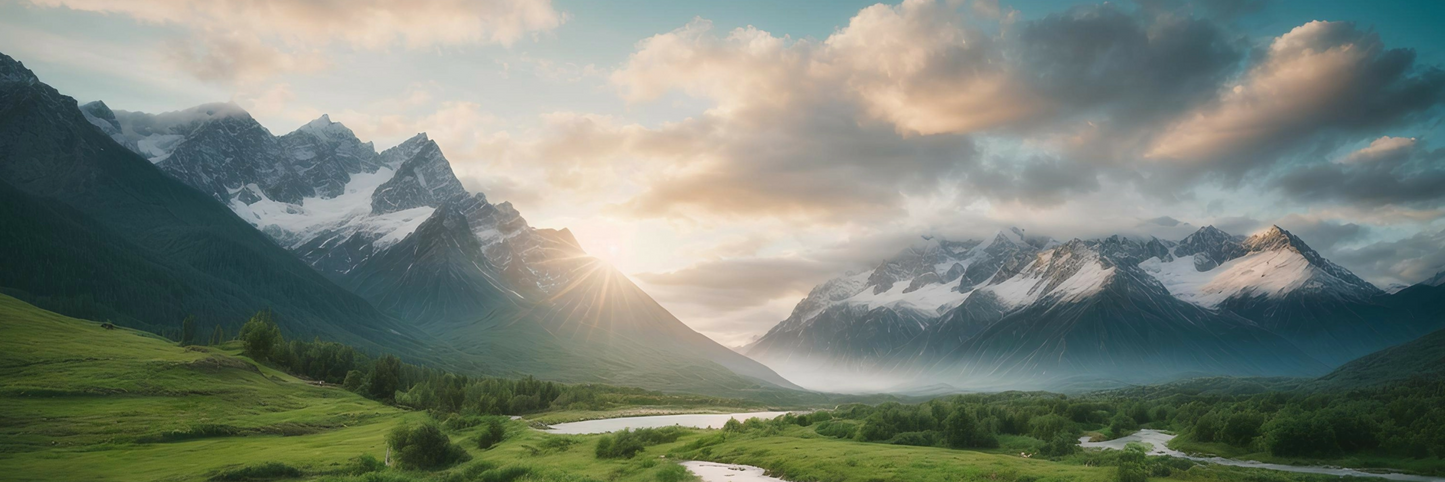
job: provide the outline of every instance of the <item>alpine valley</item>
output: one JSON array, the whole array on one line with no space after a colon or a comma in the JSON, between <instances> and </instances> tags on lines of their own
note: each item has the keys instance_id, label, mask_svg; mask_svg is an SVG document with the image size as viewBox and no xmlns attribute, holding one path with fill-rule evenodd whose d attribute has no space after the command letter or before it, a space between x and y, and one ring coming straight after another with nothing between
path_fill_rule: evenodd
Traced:
<instances>
[{"instance_id":1,"label":"alpine valley","mask_svg":"<svg viewBox=\"0 0 1445 482\"><path fill-rule=\"evenodd\" d=\"M700 393L759 393L798 388L764 366L688 328L611 266L587 255L568 230L535 229L507 202L492 204L483 193L468 193L454 174L440 146L423 133L380 153L325 115L288 134L275 136L235 104L209 104L162 114L114 111L100 101L80 105L43 83L16 60L0 56L0 150L7 153L0 166L7 224L4 245L20 255L3 257L4 286L17 297L59 312L157 331L174 330L188 314L235 331L250 313L269 308L291 336L315 336L383 349L443 366L494 375L534 376L559 381L602 383Z\"/></svg>"},{"instance_id":2,"label":"alpine valley","mask_svg":"<svg viewBox=\"0 0 1445 482\"><path fill-rule=\"evenodd\" d=\"M1317 376L1356 358L1445 327L1445 313L1436 301L1445 297L1437 279L1389 295L1317 253L1301 239L1277 225L1249 236L1232 235L1208 225L1178 241L1120 236L1061 242L1013 228L980 241L952 241L927 237L866 273L848 273L817 286L793 310L791 315L742 351L805 386L832 390L928 393L1025 388L1074 390L1214 375L1257 376Z\"/></svg>"}]
</instances>

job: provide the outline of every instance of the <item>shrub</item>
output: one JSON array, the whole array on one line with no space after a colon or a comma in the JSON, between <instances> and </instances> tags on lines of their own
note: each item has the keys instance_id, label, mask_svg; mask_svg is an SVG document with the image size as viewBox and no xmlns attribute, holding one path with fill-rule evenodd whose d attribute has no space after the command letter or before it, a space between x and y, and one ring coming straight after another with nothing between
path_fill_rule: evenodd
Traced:
<instances>
[{"instance_id":1,"label":"shrub","mask_svg":"<svg viewBox=\"0 0 1445 482\"><path fill-rule=\"evenodd\" d=\"M599 439L595 453L598 458L631 458L648 446L675 441L681 435L682 431L674 427L656 429L646 428L634 430L625 429L610 436L606 436Z\"/></svg>"},{"instance_id":2,"label":"shrub","mask_svg":"<svg viewBox=\"0 0 1445 482\"><path fill-rule=\"evenodd\" d=\"M302 472L296 468L279 462L271 462L263 464L248 466L242 468L224 471L210 478L211 481L259 481L283 478L296 478L302 476Z\"/></svg>"},{"instance_id":3,"label":"shrub","mask_svg":"<svg viewBox=\"0 0 1445 482\"><path fill-rule=\"evenodd\" d=\"M1142 447L1135 444L1128 444L1119 459L1119 463L1116 474L1118 482L1147 482L1148 472L1145 466L1145 452Z\"/></svg>"},{"instance_id":4,"label":"shrub","mask_svg":"<svg viewBox=\"0 0 1445 482\"><path fill-rule=\"evenodd\" d=\"M1079 447L1076 440L1068 434L1059 434L1041 447L1039 453L1047 457L1063 457L1074 453L1078 451Z\"/></svg>"},{"instance_id":5,"label":"shrub","mask_svg":"<svg viewBox=\"0 0 1445 482\"><path fill-rule=\"evenodd\" d=\"M445 467L470 459L470 455L460 447L452 443L435 422L429 422L415 427L405 425L396 427L387 437L387 441L394 453L399 467L407 469L433 469Z\"/></svg>"},{"instance_id":6,"label":"shrub","mask_svg":"<svg viewBox=\"0 0 1445 482\"><path fill-rule=\"evenodd\" d=\"M659 482L682 482L690 479L690 475L686 468L680 465L674 464L666 464L656 472L656 480Z\"/></svg>"},{"instance_id":7,"label":"shrub","mask_svg":"<svg viewBox=\"0 0 1445 482\"><path fill-rule=\"evenodd\" d=\"M931 431L925 431L921 432L906 432L898 434L888 442L897 445L922 446L934 446L938 444L939 436L937 432Z\"/></svg>"},{"instance_id":8,"label":"shrub","mask_svg":"<svg viewBox=\"0 0 1445 482\"><path fill-rule=\"evenodd\" d=\"M851 423L838 421L825 421L814 424L814 431L820 435L836 438L845 439L849 439L854 438L857 431L857 426Z\"/></svg>"},{"instance_id":9,"label":"shrub","mask_svg":"<svg viewBox=\"0 0 1445 482\"><path fill-rule=\"evenodd\" d=\"M529 467L519 466L509 466L495 469L483 472L473 480L479 482L509 482L520 479L528 475L530 471Z\"/></svg>"},{"instance_id":10,"label":"shrub","mask_svg":"<svg viewBox=\"0 0 1445 482\"><path fill-rule=\"evenodd\" d=\"M384 462L369 454L364 454L354 459L348 471L354 475L359 475L379 471L385 468Z\"/></svg>"},{"instance_id":11,"label":"shrub","mask_svg":"<svg viewBox=\"0 0 1445 482\"><path fill-rule=\"evenodd\" d=\"M1138 429L1138 422L1132 417L1121 412L1115 415L1111 420L1109 428L1114 437L1122 437L1131 433Z\"/></svg>"},{"instance_id":12,"label":"shrub","mask_svg":"<svg viewBox=\"0 0 1445 482\"><path fill-rule=\"evenodd\" d=\"M488 449L504 440L506 433L503 417L493 417L487 417L481 422L482 428L477 437L477 444L479 448L484 450Z\"/></svg>"}]
</instances>

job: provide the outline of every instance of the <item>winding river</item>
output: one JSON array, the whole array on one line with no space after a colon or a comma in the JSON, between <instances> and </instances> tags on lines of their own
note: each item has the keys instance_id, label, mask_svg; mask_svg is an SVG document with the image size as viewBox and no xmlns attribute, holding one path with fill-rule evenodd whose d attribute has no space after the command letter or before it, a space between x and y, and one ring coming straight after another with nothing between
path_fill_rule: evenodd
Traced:
<instances>
[{"instance_id":1,"label":"winding river","mask_svg":"<svg viewBox=\"0 0 1445 482\"><path fill-rule=\"evenodd\" d=\"M1089 442L1087 437L1080 437L1080 446L1087 448L1094 448L1122 450L1127 443L1138 442L1153 445L1148 455L1163 455L1224 465L1294 472L1341 476L1368 477L1377 477L1391 480L1433 482L1445 482L1445 478L1394 473L1372 473L1354 469L1325 466L1298 466L1214 457L1203 457L1193 456L1168 448L1167 443L1176 436L1151 429L1145 429L1128 436L1101 442Z\"/></svg>"},{"instance_id":2,"label":"winding river","mask_svg":"<svg viewBox=\"0 0 1445 482\"><path fill-rule=\"evenodd\" d=\"M1215 464L1293 472L1340 476L1375 477L1391 480L1415 482L1445 482L1445 478L1394 473L1375 473L1346 468L1325 466L1298 466L1223 458L1193 456L1168 448L1167 443L1175 436L1151 429L1145 429L1128 436L1103 442L1089 442L1087 437L1080 438L1080 447L1122 450L1129 442L1141 442L1152 446L1149 455L1160 456L1164 455ZM788 412L748 412L744 413L667 415L612 418L556 424L544 431L556 434L592 434L613 432L625 429L654 428L677 426L696 428L720 428L730 419L746 420L752 418L772 419ZM705 482L787 482L781 479L765 475L764 469L752 466L701 461L688 461L681 464Z\"/></svg>"}]
</instances>

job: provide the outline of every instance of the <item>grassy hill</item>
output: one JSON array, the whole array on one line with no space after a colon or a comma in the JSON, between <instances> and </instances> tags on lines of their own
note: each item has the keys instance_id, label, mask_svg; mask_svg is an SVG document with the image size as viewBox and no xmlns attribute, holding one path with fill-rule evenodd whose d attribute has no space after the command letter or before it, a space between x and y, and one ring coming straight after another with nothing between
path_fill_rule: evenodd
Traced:
<instances>
[{"instance_id":1,"label":"grassy hill","mask_svg":"<svg viewBox=\"0 0 1445 482\"><path fill-rule=\"evenodd\" d=\"M535 430L524 420L507 421L505 441L486 451L473 442L483 428L443 425L450 439L465 449L472 459L436 472L421 472L372 467L363 471L360 456L386 457L385 435L397 425L423 423L433 416L377 403L335 386L320 386L251 362L235 346L183 348L157 336L124 328L105 329L100 323L68 318L0 294L0 473L5 481L142 481L317 480L335 482L482 481L695 481L674 464L679 460L707 460L755 465L795 481L1114 481L1116 453L1079 454L1059 460L1018 457L1019 448L1042 443L1013 435L998 449L966 450L853 441L822 435L818 429L781 421L750 423L741 431L681 430L675 439L646 447L634 458L600 459L593 451L604 435L558 436ZM1227 467L1168 462L1177 466L1172 480L1324 480L1328 478ZM291 471L291 476L240 478L243 471L270 465ZM528 416L548 420L577 419L594 415L563 410Z\"/></svg>"},{"instance_id":2,"label":"grassy hill","mask_svg":"<svg viewBox=\"0 0 1445 482\"><path fill-rule=\"evenodd\" d=\"M1317 380L1313 385L1331 388L1354 388L1387 384L1417 378L1439 380L1445 376L1445 330L1440 330L1406 343L1375 352L1347 363Z\"/></svg>"},{"instance_id":3,"label":"grassy hill","mask_svg":"<svg viewBox=\"0 0 1445 482\"><path fill-rule=\"evenodd\" d=\"M384 455L383 434L397 423L425 417L371 401L343 390L317 386L212 348L183 348L152 335L123 328L108 330L97 324L44 311L7 296L0 296L0 415L0 471L12 480L201 480L224 469L275 461L320 472L364 453Z\"/></svg>"}]
</instances>

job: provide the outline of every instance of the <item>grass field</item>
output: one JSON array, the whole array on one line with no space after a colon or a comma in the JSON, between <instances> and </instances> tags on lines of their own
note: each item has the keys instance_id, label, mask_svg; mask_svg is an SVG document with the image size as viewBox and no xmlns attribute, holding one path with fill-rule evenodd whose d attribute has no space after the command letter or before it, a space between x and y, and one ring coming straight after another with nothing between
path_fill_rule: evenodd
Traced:
<instances>
[{"instance_id":1,"label":"grass field","mask_svg":"<svg viewBox=\"0 0 1445 482\"><path fill-rule=\"evenodd\" d=\"M385 458L385 434L399 424L424 422L430 415L387 406L335 387L321 387L254 363L236 353L237 347L183 347L149 334L56 315L0 295L0 481L218 481L240 469L276 462L297 469L301 476L288 479L342 482L471 481L693 481L674 461L692 459L755 465L794 482L960 481L1114 481L1115 469L1086 454L1061 462L1018 457L1017 450L1039 442L1022 436L1006 440L1003 448L985 452L855 442L820 436L808 427L792 426L739 433L688 429L674 442L651 446L632 459L597 459L593 450L601 436L553 436L530 428L531 420L508 421L506 441L486 451L473 442L481 427L448 432L451 439L469 450L472 460L438 472L409 472L390 469L358 474L356 459L363 455ZM1170 478L1185 480L1310 480L1271 472L1199 466ZM553 422L678 410L674 407L632 407L608 412L557 411L535 415L531 419ZM713 407L718 411L736 411L735 407Z\"/></svg>"}]
</instances>

